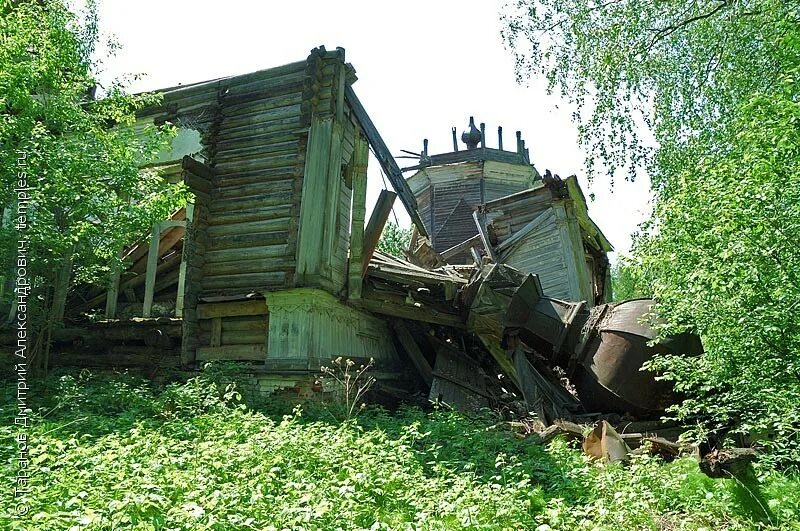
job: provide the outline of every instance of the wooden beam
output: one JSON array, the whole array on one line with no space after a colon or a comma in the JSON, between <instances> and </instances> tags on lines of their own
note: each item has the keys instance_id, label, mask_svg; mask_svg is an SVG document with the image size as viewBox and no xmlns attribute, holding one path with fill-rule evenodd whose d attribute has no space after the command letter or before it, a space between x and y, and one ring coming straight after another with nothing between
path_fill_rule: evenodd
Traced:
<instances>
[{"instance_id":1,"label":"wooden beam","mask_svg":"<svg viewBox=\"0 0 800 531\"><path fill-rule=\"evenodd\" d=\"M178 287L175 310L175 316L180 318L183 314L183 310L185 298L185 284L187 264L187 253L188 251L185 243L183 245L181 263L179 267L179 272ZM187 226L184 232L184 240L188 234L188 224L192 223L194 215L194 203L188 203L186 209L186 220Z\"/></svg>"},{"instance_id":2,"label":"wooden beam","mask_svg":"<svg viewBox=\"0 0 800 531\"><path fill-rule=\"evenodd\" d=\"M182 158L181 163L185 178L187 172L205 181L205 184L195 179L193 183L187 182L186 184L193 188L192 184L196 184L198 189L202 192L209 193L211 188L210 185L214 179L214 170L202 162L198 161L187 155Z\"/></svg>"},{"instance_id":3,"label":"wooden beam","mask_svg":"<svg viewBox=\"0 0 800 531\"><path fill-rule=\"evenodd\" d=\"M370 261L374 253L386 223L391 212L392 206L397 195L393 192L386 190L382 190L373 210L368 223L364 232L363 255L361 272L362 276L366 273Z\"/></svg>"},{"instance_id":4,"label":"wooden beam","mask_svg":"<svg viewBox=\"0 0 800 531\"><path fill-rule=\"evenodd\" d=\"M197 305L197 319L212 319L216 317L229 317L240 316L263 315L268 314L268 309L265 299L215 303L206 303Z\"/></svg>"},{"instance_id":5,"label":"wooden beam","mask_svg":"<svg viewBox=\"0 0 800 531\"><path fill-rule=\"evenodd\" d=\"M199 361L224 360L237 361L265 361L266 357L266 349L265 345L258 344L246 344L242 345L233 345L210 347L199 347L196 352L196 359Z\"/></svg>"},{"instance_id":6,"label":"wooden beam","mask_svg":"<svg viewBox=\"0 0 800 531\"><path fill-rule=\"evenodd\" d=\"M476 235L462 242L443 251L440 255L443 259L447 260L452 257L467 251L478 243L482 243L481 235Z\"/></svg>"},{"instance_id":7,"label":"wooden beam","mask_svg":"<svg viewBox=\"0 0 800 531\"><path fill-rule=\"evenodd\" d=\"M111 274L111 280L109 288L107 292L105 315L106 319L114 319L116 314L118 300L120 288L121 264L116 264ZM123 252L119 252L120 259Z\"/></svg>"},{"instance_id":8,"label":"wooden beam","mask_svg":"<svg viewBox=\"0 0 800 531\"><path fill-rule=\"evenodd\" d=\"M352 193L352 213L350 237L350 255L348 293L350 299L359 299L362 293L363 273L363 261L364 229L366 210L367 171L369 148L368 142L360 134L356 136L351 171Z\"/></svg>"},{"instance_id":9,"label":"wooden beam","mask_svg":"<svg viewBox=\"0 0 800 531\"><path fill-rule=\"evenodd\" d=\"M473 213L473 219L475 222L480 238L487 253L489 255L493 262L497 262L497 257L489 238L485 220L485 215L476 210Z\"/></svg>"},{"instance_id":10,"label":"wooden beam","mask_svg":"<svg viewBox=\"0 0 800 531\"><path fill-rule=\"evenodd\" d=\"M164 225L168 222L162 222L160 227L161 231L157 255L162 256L178 242L184 238L185 230L182 225L176 225L170 228ZM129 272L145 272L149 258L142 256L130 267L126 270Z\"/></svg>"},{"instance_id":11,"label":"wooden beam","mask_svg":"<svg viewBox=\"0 0 800 531\"><path fill-rule=\"evenodd\" d=\"M146 318L151 316L154 293L159 254L158 252L159 248L161 227L158 222L153 226L152 231L148 256L145 280L145 292L142 312L142 316Z\"/></svg>"},{"instance_id":12,"label":"wooden beam","mask_svg":"<svg viewBox=\"0 0 800 531\"><path fill-rule=\"evenodd\" d=\"M79 312L95 308L105 300L107 296L106 294L101 294L75 307L69 308L69 314L75 314ZM119 290L124 291L130 288L138 287L146 281L145 275L138 275L130 279L120 283ZM179 263L181 256L176 254L167 259L156 268L157 273L169 270Z\"/></svg>"},{"instance_id":13,"label":"wooden beam","mask_svg":"<svg viewBox=\"0 0 800 531\"><path fill-rule=\"evenodd\" d=\"M466 325L461 315L443 311L430 305L421 303L409 304L406 297L399 293L384 292L376 290L367 284L361 299L356 305L373 313L392 316L415 321L445 325L461 329L466 329Z\"/></svg>"},{"instance_id":14,"label":"wooden beam","mask_svg":"<svg viewBox=\"0 0 800 531\"><path fill-rule=\"evenodd\" d=\"M429 236L419 215L417 202L415 197L387 146L350 85L348 84L345 89L346 99L350 105L354 115L364 131L370 144L373 148L376 157L412 220L422 236Z\"/></svg>"},{"instance_id":15,"label":"wooden beam","mask_svg":"<svg viewBox=\"0 0 800 531\"><path fill-rule=\"evenodd\" d=\"M395 321L393 327L398 339L422 378L425 382L427 386L431 386L433 379L433 370L416 343L406 325L399 321Z\"/></svg>"}]
</instances>

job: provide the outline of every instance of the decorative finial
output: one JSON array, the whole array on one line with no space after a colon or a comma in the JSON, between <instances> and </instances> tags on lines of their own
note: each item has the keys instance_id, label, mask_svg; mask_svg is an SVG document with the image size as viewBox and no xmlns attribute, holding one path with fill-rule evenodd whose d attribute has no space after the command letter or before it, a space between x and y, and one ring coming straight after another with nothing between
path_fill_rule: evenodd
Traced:
<instances>
[{"instance_id":1,"label":"decorative finial","mask_svg":"<svg viewBox=\"0 0 800 531\"><path fill-rule=\"evenodd\" d=\"M462 133L461 138L462 142L466 144L468 149L471 150L476 149L478 145L481 141L482 137L481 131L477 128L474 121L474 117L471 116L469 123L469 130Z\"/></svg>"}]
</instances>

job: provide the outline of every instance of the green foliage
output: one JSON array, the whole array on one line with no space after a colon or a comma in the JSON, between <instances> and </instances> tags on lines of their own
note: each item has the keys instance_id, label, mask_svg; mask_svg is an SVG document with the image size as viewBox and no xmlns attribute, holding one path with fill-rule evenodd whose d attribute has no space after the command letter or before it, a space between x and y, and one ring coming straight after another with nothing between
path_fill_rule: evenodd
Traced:
<instances>
[{"instance_id":1,"label":"green foliage","mask_svg":"<svg viewBox=\"0 0 800 531\"><path fill-rule=\"evenodd\" d=\"M788 463L800 464L800 323L796 317L800 301L800 254L795 235L800 234L800 103L788 94L755 96L738 111L728 151L711 153L695 166L672 176L657 207L658 230L639 240L638 253L659 297L661 312L676 328L694 326L703 338L708 353L698 360L662 359L657 364L691 398L675 410L681 418L702 415L708 428L733 425L737 431L771 435L765 444ZM784 82L789 85L800 71L795 70Z\"/></svg>"},{"instance_id":2,"label":"green foliage","mask_svg":"<svg viewBox=\"0 0 800 531\"><path fill-rule=\"evenodd\" d=\"M560 439L542 448L499 428L492 418L468 418L451 412L404 409L393 415L375 409L366 411L357 422L327 423L299 411L275 419L243 407L211 378L203 375L158 393L145 381L122 375L106 378L85 374L32 383L38 420L30 433L33 470L30 514L12 518L7 510L0 515L0 528L45 531L71 529L193 530L282 529L416 529L425 530L466 529L715 529L800 529L800 478L763 471L745 485L732 480L713 480L700 473L695 462L687 458L668 464L656 458L638 457L626 465L604 466L593 462ZM0 465L7 476L16 470L11 427L1 426ZM1 489L3 507L13 507L11 489ZM13 415L13 400L3 400L3 416ZM14 381L0 387L3 396L14 396ZM178 415L174 404L183 404Z\"/></svg>"},{"instance_id":3,"label":"green foliage","mask_svg":"<svg viewBox=\"0 0 800 531\"><path fill-rule=\"evenodd\" d=\"M643 163L654 162L653 135L660 157L670 157L678 168L681 152L693 134L726 125L734 108L756 91L770 91L781 68L783 40L793 29L799 4L797 0L755 0L704 2L682 0L670 2L645 2L638 0L513 0L504 11L502 36L515 54L519 80L542 76L550 87L576 106L574 117L579 126L579 138L587 152L590 177L598 171L626 168L631 179ZM661 165L650 168L655 185L671 175Z\"/></svg>"},{"instance_id":4,"label":"green foliage","mask_svg":"<svg viewBox=\"0 0 800 531\"><path fill-rule=\"evenodd\" d=\"M646 3L630 0L595 3L587 0L523 0L506 17L505 37L516 49L520 77L541 73L579 108L576 114L582 140L591 150L591 158L614 170L627 164L632 176L645 162L652 179L655 198L653 220L644 225L634 245L634 269L618 272L623 286L634 275L637 284L650 287L658 302L658 313L669 322L663 333L692 329L700 333L707 353L695 358L661 358L653 363L688 399L673 411L680 419L698 421L698 437L706 430L733 431L758 436L771 451L765 458L795 468L800 462L800 328L796 317L800 300L800 255L796 236L800 231L800 25L797 0L767 0ZM648 149L641 136L655 138Z\"/></svg>"},{"instance_id":5,"label":"green foliage","mask_svg":"<svg viewBox=\"0 0 800 531\"><path fill-rule=\"evenodd\" d=\"M640 298L648 298L652 296L651 291L642 274L640 265L628 257L620 256L617 261L612 267L611 274L613 301L618 302Z\"/></svg>"},{"instance_id":6,"label":"green foliage","mask_svg":"<svg viewBox=\"0 0 800 531\"><path fill-rule=\"evenodd\" d=\"M28 272L36 284L35 300L52 301L39 310L40 319L52 306L58 319L70 277L93 281L108 273L121 247L137 237L156 220L165 218L181 199L154 171L139 171L139 165L153 158L172 134L173 127L134 127L136 109L157 101L153 95L127 96L118 84L107 88L101 100L89 97L97 83L93 73L99 65L92 60L97 37L97 22L94 3L89 1L81 18L73 14L62 0L47 0L40 2L17 2L7 5L0 16L0 103L0 180L3 184L0 199L15 221L20 173L26 174L29 199L27 227L21 232L29 239ZM20 233L13 224L2 228L0 239L4 269L14 258Z\"/></svg>"},{"instance_id":7,"label":"green foliage","mask_svg":"<svg viewBox=\"0 0 800 531\"><path fill-rule=\"evenodd\" d=\"M403 228L392 222L388 222L384 228L377 246L377 250L396 257L404 258L410 244L411 236L411 228Z\"/></svg>"}]
</instances>

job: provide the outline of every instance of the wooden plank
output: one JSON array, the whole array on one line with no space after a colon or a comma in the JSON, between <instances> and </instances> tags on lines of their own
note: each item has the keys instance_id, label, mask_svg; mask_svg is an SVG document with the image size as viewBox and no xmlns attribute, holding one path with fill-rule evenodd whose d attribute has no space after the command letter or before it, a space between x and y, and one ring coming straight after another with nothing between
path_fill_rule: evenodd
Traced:
<instances>
[{"instance_id":1,"label":"wooden plank","mask_svg":"<svg viewBox=\"0 0 800 531\"><path fill-rule=\"evenodd\" d=\"M476 210L472 214L482 242L485 250L493 261L497 263L497 256L494 250L488 235L488 231L486 227L485 214L481 214Z\"/></svg>"},{"instance_id":2,"label":"wooden plank","mask_svg":"<svg viewBox=\"0 0 800 531\"><path fill-rule=\"evenodd\" d=\"M352 201L352 216L351 220L350 255L348 293L351 299L357 299L361 297L363 278L363 259L364 229L366 210L367 170L369 146L366 140L359 134L355 140L353 160L351 164Z\"/></svg>"},{"instance_id":3,"label":"wooden plank","mask_svg":"<svg viewBox=\"0 0 800 531\"><path fill-rule=\"evenodd\" d=\"M145 280L145 292L143 304L142 315L144 318L150 317L152 309L157 269L158 264L161 226L158 223L153 226L152 231L149 251L148 256Z\"/></svg>"},{"instance_id":4,"label":"wooden plank","mask_svg":"<svg viewBox=\"0 0 800 531\"><path fill-rule=\"evenodd\" d=\"M416 343L407 327L400 321L396 321L393 325L394 330L401 344L411 360L418 372L425 382L426 385L430 387L433 381L433 370Z\"/></svg>"},{"instance_id":5,"label":"wooden plank","mask_svg":"<svg viewBox=\"0 0 800 531\"><path fill-rule=\"evenodd\" d=\"M221 345L222 323L222 317L214 317L212 320L212 325L210 345L213 347L217 347Z\"/></svg>"},{"instance_id":6,"label":"wooden plank","mask_svg":"<svg viewBox=\"0 0 800 531\"><path fill-rule=\"evenodd\" d=\"M358 306L373 313L429 323L445 325L461 329L466 329L466 325L460 315L440 311L427 305L407 304L403 296L378 293L373 290L365 290L361 300L357 301Z\"/></svg>"},{"instance_id":7,"label":"wooden plank","mask_svg":"<svg viewBox=\"0 0 800 531\"><path fill-rule=\"evenodd\" d=\"M302 283L309 280L320 272L321 256L321 247L324 230L325 208L328 169L333 131L333 123L331 119L322 120L315 118L312 122L309 132L302 191L296 260L296 279Z\"/></svg>"},{"instance_id":8,"label":"wooden plank","mask_svg":"<svg viewBox=\"0 0 800 531\"><path fill-rule=\"evenodd\" d=\"M362 277L366 272L370 261L380 239L380 237L391 212L392 206L397 195L393 192L386 190L382 190L364 232L364 236L362 266Z\"/></svg>"},{"instance_id":9,"label":"wooden plank","mask_svg":"<svg viewBox=\"0 0 800 531\"><path fill-rule=\"evenodd\" d=\"M478 244L482 242L481 236L478 234L460 243L441 252L440 255L442 258L446 260L463 252L467 251Z\"/></svg>"},{"instance_id":10,"label":"wooden plank","mask_svg":"<svg viewBox=\"0 0 800 531\"><path fill-rule=\"evenodd\" d=\"M188 250L186 244L183 245L181 263L179 267L179 272L178 287L175 310L175 317L182 317L185 298L186 277L187 265L187 258ZM193 223L194 213L194 203L188 203L186 209L186 217L187 225ZM185 232L184 237L186 236L186 230Z\"/></svg>"},{"instance_id":11,"label":"wooden plank","mask_svg":"<svg viewBox=\"0 0 800 531\"><path fill-rule=\"evenodd\" d=\"M373 147L375 155L412 220L421 234L427 237L428 233L419 215L416 199L391 153L349 83L345 88L346 101L350 104L354 115L364 131L369 142Z\"/></svg>"},{"instance_id":12,"label":"wooden plank","mask_svg":"<svg viewBox=\"0 0 800 531\"><path fill-rule=\"evenodd\" d=\"M116 314L120 285L121 266L116 264L111 274L111 284L108 290L107 294L105 314L106 319L113 319ZM122 254L120 251L120 258Z\"/></svg>"},{"instance_id":13,"label":"wooden plank","mask_svg":"<svg viewBox=\"0 0 800 531\"><path fill-rule=\"evenodd\" d=\"M210 347L199 347L196 352L196 360L201 361L223 360L236 361L264 361L266 358L266 346L262 344L249 344L247 345L233 345Z\"/></svg>"},{"instance_id":14,"label":"wooden plank","mask_svg":"<svg viewBox=\"0 0 800 531\"><path fill-rule=\"evenodd\" d=\"M161 232L159 238L160 239L156 255L159 257L163 256L166 252L173 248L177 242L181 241L185 234L185 228L181 226L174 226L169 228L164 225L168 222L162 222L160 228ZM149 253L148 256L143 256L128 268L126 272L145 272L149 261Z\"/></svg>"}]
</instances>

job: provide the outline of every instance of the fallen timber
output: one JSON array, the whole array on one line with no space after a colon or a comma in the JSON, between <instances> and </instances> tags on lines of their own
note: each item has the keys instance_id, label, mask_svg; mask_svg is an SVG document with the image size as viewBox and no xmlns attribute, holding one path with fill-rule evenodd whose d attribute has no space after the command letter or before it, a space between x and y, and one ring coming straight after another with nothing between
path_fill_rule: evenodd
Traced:
<instances>
[{"instance_id":1,"label":"fallen timber","mask_svg":"<svg viewBox=\"0 0 800 531\"><path fill-rule=\"evenodd\" d=\"M177 123L184 142L155 164L171 182L184 182L194 199L169 219L142 229L143 240L119 252L127 267L113 271L108 286L78 285L71 294L66 328L55 335L63 364L103 368L166 367L195 372L211 361L237 361L259 378L266 393L288 387L308 395L320 366L339 356L362 360L374 357L379 383L403 399L421 392L431 401L467 411L488 407L515 408L548 424L560 419L594 421L602 414L646 418L657 415L672 398L669 389L639 368L656 352L689 353L700 348L691 338L647 346L655 336L651 326L639 323L653 301L631 301L611 306L607 254L612 248L590 217L576 178L537 172L519 131L515 150L509 151L487 147L484 123L479 130L472 119L461 151L454 132L454 152L428 155L426 140L418 165L401 170L353 89L355 69L344 61L344 50L319 47L303 61L253 73L162 90L164 103L142 111L142 120ZM414 224L412 243L402 259L376 250L394 203L404 206ZM384 190L368 216L366 189L369 150L375 154L394 191Z\"/></svg>"}]
</instances>

